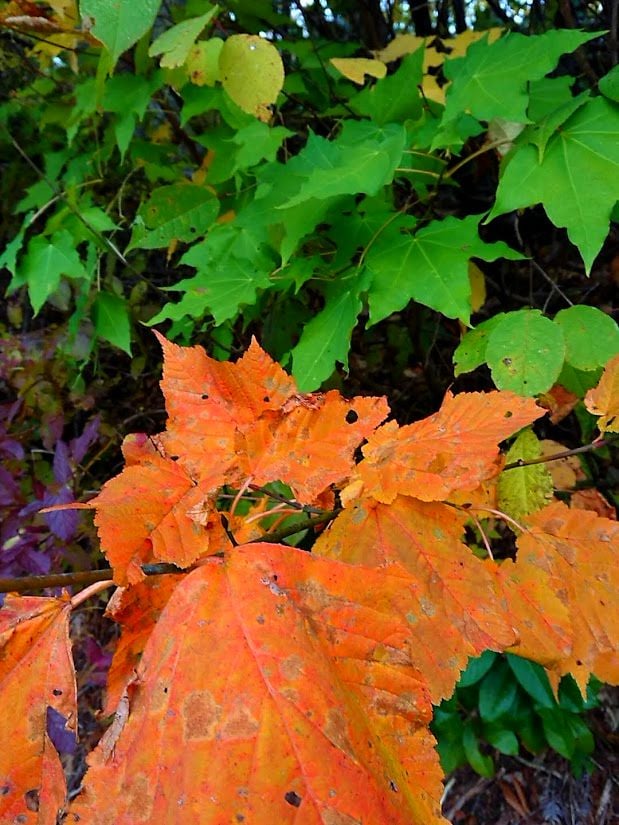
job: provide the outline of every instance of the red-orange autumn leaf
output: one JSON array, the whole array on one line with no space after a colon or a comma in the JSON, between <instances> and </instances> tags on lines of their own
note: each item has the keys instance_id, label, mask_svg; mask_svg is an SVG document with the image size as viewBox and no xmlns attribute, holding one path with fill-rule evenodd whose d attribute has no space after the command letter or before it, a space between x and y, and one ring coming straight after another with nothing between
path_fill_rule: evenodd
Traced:
<instances>
[{"instance_id":1,"label":"red-orange autumn leaf","mask_svg":"<svg viewBox=\"0 0 619 825\"><path fill-rule=\"evenodd\" d=\"M433 702L437 703L452 692L461 670L465 668L469 657L478 655L487 648L501 650L515 642L517 637L500 602L500 594L481 560L475 557L462 542L465 518L446 504L422 502L400 495L390 506L367 500L358 502L341 513L314 545L313 554L340 560L349 564L375 567L387 574L399 577L406 598L411 603L407 609L413 641L410 653L411 661L423 675ZM398 597L394 596L390 609L400 612ZM364 577L359 577L360 588L366 586Z\"/></svg>"},{"instance_id":2,"label":"red-orange autumn leaf","mask_svg":"<svg viewBox=\"0 0 619 825\"><path fill-rule=\"evenodd\" d=\"M125 690L134 677L135 670L148 640L163 610L172 594L182 579L176 574L153 576L128 589L122 588L117 589L108 603L105 615L122 625L123 632L117 644L108 674L106 695L105 714L111 714L115 712Z\"/></svg>"},{"instance_id":3,"label":"red-orange autumn leaf","mask_svg":"<svg viewBox=\"0 0 619 825\"><path fill-rule=\"evenodd\" d=\"M586 393L585 404L590 413L599 416L598 426L601 432L619 432L619 353L608 362L597 386Z\"/></svg>"},{"instance_id":4,"label":"red-orange autumn leaf","mask_svg":"<svg viewBox=\"0 0 619 825\"><path fill-rule=\"evenodd\" d=\"M195 484L180 464L163 457L156 453L144 453L139 463L129 465L117 476L106 483L99 494L87 506L96 508L95 523L98 529L102 548L114 570L114 579L118 584L135 583L143 579L142 564L150 562L168 562L186 568L204 554L221 551L222 530L218 515L210 510L209 498L217 487L217 482L206 482L203 488Z\"/></svg>"},{"instance_id":5,"label":"red-orange autumn leaf","mask_svg":"<svg viewBox=\"0 0 619 825\"><path fill-rule=\"evenodd\" d=\"M400 578L368 568L363 570L278 545L256 544L238 548L225 560L211 559L183 579L173 592L145 646L117 730L91 755L82 793L72 804L70 811L92 825L180 821L213 825L228 821L327 825L334 822L421 825L443 822L438 812L442 778L432 737L425 728L431 713L427 688L410 659L413 644L407 613L417 603L412 590L402 589ZM403 609L393 611L392 598Z\"/></svg>"},{"instance_id":6,"label":"red-orange autumn leaf","mask_svg":"<svg viewBox=\"0 0 619 825\"><path fill-rule=\"evenodd\" d=\"M199 482L220 469L227 483L239 485L249 477L258 484L284 479L301 502L309 503L331 484L346 479L352 470L354 451L386 417L389 405L381 398L357 398L347 401L337 392L298 395L294 381L253 341L245 355L235 363L222 363L208 357L201 347L181 348L158 336L164 349L164 376L161 384L169 417L166 433L161 437L166 453L177 456L190 475Z\"/></svg>"},{"instance_id":7,"label":"red-orange autumn leaf","mask_svg":"<svg viewBox=\"0 0 619 825\"><path fill-rule=\"evenodd\" d=\"M363 494L387 504L392 503L398 494L410 495L425 501L444 500L455 490L474 490L482 481L497 473L498 443L544 414L532 399L520 397L508 392L471 393L454 396L448 393L439 411L426 419L400 428L395 422L389 422L374 433L363 450L364 459L357 468L359 478L363 485Z\"/></svg>"},{"instance_id":8,"label":"red-orange autumn leaf","mask_svg":"<svg viewBox=\"0 0 619 825\"><path fill-rule=\"evenodd\" d=\"M67 720L66 727L75 732L77 727L76 688L69 634L70 601L65 598L23 597L8 595L0 612L0 685L3 711L0 727L0 822L27 825L55 825L58 811L65 803L66 790L63 769L58 755L47 733L47 708L53 708Z\"/></svg>"},{"instance_id":9,"label":"red-orange autumn leaf","mask_svg":"<svg viewBox=\"0 0 619 825\"><path fill-rule=\"evenodd\" d=\"M448 395L438 414L401 429L393 421L377 430L388 409L382 399L342 399L338 392L298 395L293 382L256 344L235 364L219 364L198 348L185 350L163 340L166 363L163 387L170 418L164 434L129 437L122 446L127 466L88 506L95 507L100 536L117 581L129 585L111 599L108 612L122 628L109 679L106 711L116 714L93 754L81 794L72 802L68 819L98 825L187 822L209 825L237 822L301 825L438 825L442 775L429 726L433 704L450 695L468 658L486 649L509 649L543 663L556 688L562 673L574 672L582 689L590 673L619 682L618 523L556 503L531 516L519 538L516 561L479 560L463 542L467 515L494 509L494 492L502 464L498 443L544 413L532 401L506 393ZM307 553L289 546L261 543L236 545L265 535L266 525L299 509L306 503L305 514L337 515ZM184 574L144 580L141 565L156 560L196 569ZM290 486L296 501L260 488L274 479ZM355 466L354 450L366 439L362 461Z\"/></svg>"},{"instance_id":10,"label":"red-orange autumn leaf","mask_svg":"<svg viewBox=\"0 0 619 825\"><path fill-rule=\"evenodd\" d=\"M554 503L531 516L528 521L529 530L520 537L515 570L526 568L549 573L554 581L555 593L565 607L571 627L572 646L570 655L559 660L553 667L557 677L571 672L584 693L589 675L593 673L601 679L614 684L619 682L619 548L619 523L599 516L589 511L571 510L562 503Z\"/></svg>"}]
</instances>

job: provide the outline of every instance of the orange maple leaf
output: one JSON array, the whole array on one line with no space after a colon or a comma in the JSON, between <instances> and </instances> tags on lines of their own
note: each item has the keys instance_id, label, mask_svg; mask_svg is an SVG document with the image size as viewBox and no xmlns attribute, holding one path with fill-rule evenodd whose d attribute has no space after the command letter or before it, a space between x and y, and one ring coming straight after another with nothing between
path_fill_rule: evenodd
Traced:
<instances>
[{"instance_id":1,"label":"orange maple leaf","mask_svg":"<svg viewBox=\"0 0 619 825\"><path fill-rule=\"evenodd\" d=\"M601 432L619 432L619 353L608 362L597 386L587 392L584 401L589 412L600 417L598 427Z\"/></svg>"},{"instance_id":2,"label":"orange maple leaf","mask_svg":"<svg viewBox=\"0 0 619 825\"><path fill-rule=\"evenodd\" d=\"M210 500L218 485L216 480L208 480L200 487L190 478L181 464L155 453L144 451L139 463L132 464L104 485L100 493L85 506L96 509L95 522L98 529L102 549L113 568L115 582L119 584L136 583L144 577L141 566L149 562L170 562L182 568L190 566L201 556L220 551L224 535L219 516L210 505Z\"/></svg>"},{"instance_id":3,"label":"orange maple leaf","mask_svg":"<svg viewBox=\"0 0 619 825\"><path fill-rule=\"evenodd\" d=\"M570 621L572 645L570 653L556 662L551 670L556 685L563 674L572 673L584 695L589 676L593 673L601 679L614 684L619 683L619 640L617 632L619 625L619 564L619 523L599 516L592 512L578 509L572 510L557 501L528 518L529 530L520 537L518 543L519 548L515 568L518 572L524 568L549 573L554 580L552 589L564 606Z\"/></svg>"},{"instance_id":4,"label":"orange maple leaf","mask_svg":"<svg viewBox=\"0 0 619 825\"><path fill-rule=\"evenodd\" d=\"M235 363L222 363L208 357L201 347L181 348L159 337L164 349L164 376L161 383L169 418L162 442L168 455L176 455L189 474L198 481L220 470L229 484L242 484L249 476L257 485L280 479L289 485L299 500L309 504L326 488L347 478L354 466L354 450L387 416L389 408L384 398L355 398L347 402L336 391L306 395L298 394L294 380L253 341L245 355Z\"/></svg>"},{"instance_id":5,"label":"orange maple leaf","mask_svg":"<svg viewBox=\"0 0 619 825\"><path fill-rule=\"evenodd\" d=\"M405 612L393 611L389 599L401 590L398 577L318 558L298 550L275 545L255 544L236 548L226 560L212 559L184 577L174 590L146 642L130 692L129 707L113 736L92 752L82 792L69 811L87 821L135 823L137 810L143 822L177 821L179 809L187 821L216 825L223 820L322 823L333 821L428 825L445 822L440 816L441 773L433 739L425 727L431 713L428 693L410 659L410 631ZM358 584L360 603L348 594L354 581Z\"/></svg>"},{"instance_id":6,"label":"orange maple leaf","mask_svg":"<svg viewBox=\"0 0 619 825\"><path fill-rule=\"evenodd\" d=\"M47 733L47 710L51 707L67 719L66 727L75 732L77 728L76 686L69 636L69 619L71 607L69 598L22 597L7 594L0 615L0 682L2 689L3 718L0 727L0 822L18 822L27 825L55 825L58 811L65 804L66 790L64 774L59 757Z\"/></svg>"},{"instance_id":7,"label":"orange maple leaf","mask_svg":"<svg viewBox=\"0 0 619 825\"><path fill-rule=\"evenodd\" d=\"M441 408L436 414L413 424L401 427L394 422L388 422L374 433L363 448L364 459L356 469L365 495L387 504L393 502L398 494L406 494L425 501L444 500L455 490L474 490L480 483L498 472L498 443L545 414L533 401L508 392L447 394ZM353 495L358 495L362 487L358 486L353 489Z\"/></svg>"}]
</instances>

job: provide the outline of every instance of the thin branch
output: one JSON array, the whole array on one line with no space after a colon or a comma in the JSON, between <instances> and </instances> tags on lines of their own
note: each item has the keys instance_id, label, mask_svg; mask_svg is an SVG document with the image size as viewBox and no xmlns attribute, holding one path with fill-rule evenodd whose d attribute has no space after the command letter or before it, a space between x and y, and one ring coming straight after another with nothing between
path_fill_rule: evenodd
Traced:
<instances>
[{"instance_id":1,"label":"thin branch","mask_svg":"<svg viewBox=\"0 0 619 825\"><path fill-rule=\"evenodd\" d=\"M90 585L100 582L105 582L106 586L111 586L113 570L109 567L101 570L80 571L69 573L38 575L10 578L0 578L0 593L21 592L57 587L68 587L74 585ZM271 543L277 543L290 536L298 533L327 523L333 519L341 512L340 508L314 516L272 532L253 540L247 544L263 542L267 540ZM143 565L141 569L146 576L169 574L186 574L193 568L181 569L172 564L162 563ZM221 557L223 553L218 553L213 556ZM201 559L202 565L206 559Z\"/></svg>"},{"instance_id":2,"label":"thin branch","mask_svg":"<svg viewBox=\"0 0 619 825\"><path fill-rule=\"evenodd\" d=\"M333 519L341 512L341 508L330 511L321 513L321 514L271 532L263 536L248 542L248 544L266 541L270 543L280 543L283 539L295 534L327 523Z\"/></svg>"},{"instance_id":3,"label":"thin branch","mask_svg":"<svg viewBox=\"0 0 619 825\"><path fill-rule=\"evenodd\" d=\"M0 593L18 592L19 593L31 590L39 590L47 588L64 587L75 585L89 585L110 580L113 571L110 567L101 570L79 571L67 573L0 578ZM141 568L146 575L160 575L166 573L175 573L184 572L175 566L167 564L156 564L151 565L145 565Z\"/></svg>"},{"instance_id":4,"label":"thin branch","mask_svg":"<svg viewBox=\"0 0 619 825\"><path fill-rule=\"evenodd\" d=\"M253 491L261 493L270 498L279 502L287 505L292 508L301 512L312 513L318 515L322 515L325 511L321 509L302 504L293 499L289 499L284 496L259 485L249 484L246 486Z\"/></svg>"},{"instance_id":5,"label":"thin branch","mask_svg":"<svg viewBox=\"0 0 619 825\"><path fill-rule=\"evenodd\" d=\"M555 461L575 455L586 453L614 443L614 439L608 440L600 438L595 440L589 444L580 447L559 452L551 455L530 459L519 459L504 466L502 471L507 471L517 468Z\"/></svg>"}]
</instances>

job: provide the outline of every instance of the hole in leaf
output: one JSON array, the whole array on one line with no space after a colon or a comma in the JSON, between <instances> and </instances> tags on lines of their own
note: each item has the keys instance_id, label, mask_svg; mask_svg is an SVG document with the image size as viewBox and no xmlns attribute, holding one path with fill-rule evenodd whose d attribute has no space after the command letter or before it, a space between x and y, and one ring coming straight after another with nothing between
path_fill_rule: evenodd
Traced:
<instances>
[{"instance_id":1,"label":"hole in leaf","mask_svg":"<svg viewBox=\"0 0 619 825\"><path fill-rule=\"evenodd\" d=\"M346 415L346 421L348 424L352 424L356 422L357 421L359 417L355 410L349 410L347 414Z\"/></svg>"},{"instance_id":2,"label":"hole in leaf","mask_svg":"<svg viewBox=\"0 0 619 825\"><path fill-rule=\"evenodd\" d=\"M294 807L299 807L302 801L301 797L293 791L288 791L284 797L286 802Z\"/></svg>"},{"instance_id":3,"label":"hole in leaf","mask_svg":"<svg viewBox=\"0 0 619 825\"><path fill-rule=\"evenodd\" d=\"M39 789L35 788L28 791L24 794L25 801L27 809L35 812L39 810Z\"/></svg>"},{"instance_id":4,"label":"hole in leaf","mask_svg":"<svg viewBox=\"0 0 619 825\"><path fill-rule=\"evenodd\" d=\"M203 393L202 395L201 393L201 399L204 400L208 399L208 397L209 397L207 393Z\"/></svg>"}]
</instances>

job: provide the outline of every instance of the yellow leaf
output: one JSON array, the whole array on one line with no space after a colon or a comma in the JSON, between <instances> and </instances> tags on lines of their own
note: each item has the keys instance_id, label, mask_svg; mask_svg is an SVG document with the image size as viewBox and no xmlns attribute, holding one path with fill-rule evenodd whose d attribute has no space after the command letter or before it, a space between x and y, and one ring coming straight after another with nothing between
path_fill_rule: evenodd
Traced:
<instances>
[{"instance_id":1,"label":"yellow leaf","mask_svg":"<svg viewBox=\"0 0 619 825\"><path fill-rule=\"evenodd\" d=\"M284 72L282 60L276 48L258 36L242 34L229 37L223 45L219 59L219 68L223 87L232 100L244 111L253 115L266 122L270 116L269 106L275 102L284 82Z\"/></svg>"},{"instance_id":2,"label":"yellow leaf","mask_svg":"<svg viewBox=\"0 0 619 825\"><path fill-rule=\"evenodd\" d=\"M476 31L468 30L459 34L454 38L443 41L445 46L450 49L449 58L455 58L464 56L470 45L488 34L488 42L489 44L497 40L504 31L500 28L491 28L484 31Z\"/></svg>"},{"instance_id":3,"label":"yellow leaf","mask_svg":"<svg viewBox=\"0 0 619 825\"><path fill-rule=\"evenodd\" d=\"M365 74L380 79L386 76L386 64L378 60L363 58L332 58L330 61L334 68L347 78L360 85L363 85L365 81Z\"/></svg>"},{"instance_id":4,"label":"yellow leaf","mask_svg":"<svg viewBox=\"0 0 619 825\"><path fill-rule=\"evenodd\" d=\"M486 300L486 294L485 277L483 272L476 264L470 261L468 265L468 272L471 289L471 307L473 312L478 312Z\"/></svg>"},{"instance_id":5,"label":"yellow leaf","mask_svg":"<svg viewBox=\"0 0 619 825\"><path fill-rule=\"evenodd\" d=\"M212 86L220 79L219 60L224 43L220 38L214 37L206 41L201 41L195 44L190 51L185 64L190 80L194 85L201 86L207 85Z\"/></svg>"},{"instance_id":6,"label":"yellow leaf","mask_svg":"<svg viewBox=\"0 0 619 825\"><path fill-rule=\"evenodd\" d=\"M373 52L376 58L384 63L390 63L408 54L412 53L421 47L425 42L425 38L415 36L411 34L402 34L395 37L384 49Z\"/></svg>"}]
</instances>

